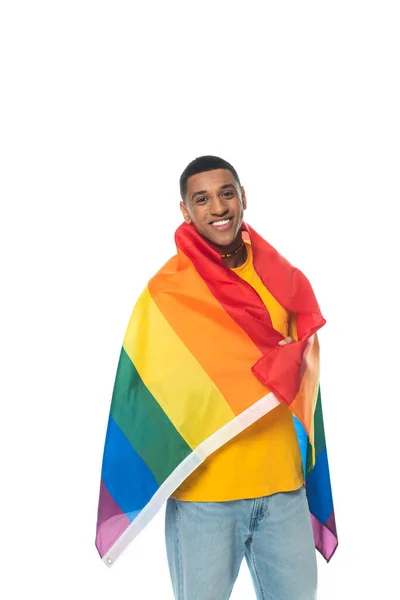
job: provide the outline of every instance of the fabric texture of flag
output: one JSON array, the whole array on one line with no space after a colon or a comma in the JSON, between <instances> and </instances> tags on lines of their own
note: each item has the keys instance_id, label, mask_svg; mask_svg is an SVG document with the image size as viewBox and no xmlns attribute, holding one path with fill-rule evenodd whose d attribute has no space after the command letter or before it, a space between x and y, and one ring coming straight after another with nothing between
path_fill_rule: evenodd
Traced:
<instances>
[{"instance_id":1,"label":"fabric texture of flag","mask_svg":"<svg viewBox=\"0 0 400 600\"><path fill-rule=\"evenodd\" d=\"M269 313L256 291L223 263L219 253L198 234L194 226L183 223L175 233L177 252L149 282L135 305L123 343L116 376L104 448L97 523L96 546L104 563L110 567L127 546L144 528L174 491L209 455L283 401L291 409L303 464L305 484L316 547L328 562L338 546L324 429L319 378L319 346L317 332L325 323L310 283L301 271L294 267L246 223L242 223L242 237L252 245L254 266L265 286L286 310L296 315L296 341L282 346L277 344L284 337L273 328Z\"/></svg>"}]
</instances>

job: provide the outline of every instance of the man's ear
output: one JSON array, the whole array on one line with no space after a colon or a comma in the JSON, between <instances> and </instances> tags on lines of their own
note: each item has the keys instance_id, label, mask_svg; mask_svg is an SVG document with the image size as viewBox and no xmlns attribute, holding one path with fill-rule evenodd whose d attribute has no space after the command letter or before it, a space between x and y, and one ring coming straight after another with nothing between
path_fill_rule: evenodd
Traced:
<instances>
[{"instance_id":1,"label":"man's ear","mask_svg":"<svg viewBox=\"0 0 400 600\"><path fill-rule=\"evenodd\" d=\"M184 219L186 223L190 224L191 222L191 218L187 209L186 205L181 201L180 204L180 209L182 213Z\"/></svg>"},{"instance_id":2,"label":"man's ear","mask_svg":"<svg viewBox=\"0 0 400 600\"><path fill-rule=\"evenodd\" d=\"M247 208L247 199L245 191L243 185L241 189L242 195L242 199L243 209L246 210Z\"/></svg>"}]
</instances>

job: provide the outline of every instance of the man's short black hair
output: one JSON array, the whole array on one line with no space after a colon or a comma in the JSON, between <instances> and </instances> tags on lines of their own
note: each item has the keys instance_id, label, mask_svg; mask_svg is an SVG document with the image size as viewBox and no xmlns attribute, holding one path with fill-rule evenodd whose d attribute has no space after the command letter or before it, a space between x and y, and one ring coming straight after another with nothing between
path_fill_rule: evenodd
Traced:
<instances>
[{"instance_id":1,"label":"man's short black hair","mask_svg":"<svg viewBox=\"0 0 400 600\"><path fill-rule=\"evenodd\" d=\"M238 174L234 168L230 163L219 157L210 155L206 155L197 158L190 162L183 172L180 178L180 192L183 202L186 203L187 183L188 178L196 174L207 171L218 169L226 169L230 170L240 187L241 185Z\"/></svg>"}]
</instances>

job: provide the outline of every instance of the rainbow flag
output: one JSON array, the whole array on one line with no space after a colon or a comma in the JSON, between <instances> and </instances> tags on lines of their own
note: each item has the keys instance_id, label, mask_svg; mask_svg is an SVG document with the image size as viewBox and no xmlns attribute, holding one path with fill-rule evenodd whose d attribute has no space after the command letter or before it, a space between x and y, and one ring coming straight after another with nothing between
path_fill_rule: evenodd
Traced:
<instances>
[{"instance_id":1,"label":"rainbow flag","mask_svg":"<svg viewBox=\"0 0 400 600\"><path fill-rule=\"evenodd\" d=\"M153 517L179 485L214 451L283 401L291 409L303 464L305 483L316 547L328 562L338 546L324 431L319 380L319 348L317 332L325 323L311 286L306 277L286 260L247 224L242 225L242 238L252 245L254 266L264 284L282 306L296 316L296 342L282 346L277 344L284 337L273 328L270 316L260 297L252 287L224 264L218 252L199 235L193 225L183 223L175 233L177 252L149 282L134 308L123 343L116 376L104 448L97 523L96 546L103 561L110 566Z\"/></svg>"}]
</instances>

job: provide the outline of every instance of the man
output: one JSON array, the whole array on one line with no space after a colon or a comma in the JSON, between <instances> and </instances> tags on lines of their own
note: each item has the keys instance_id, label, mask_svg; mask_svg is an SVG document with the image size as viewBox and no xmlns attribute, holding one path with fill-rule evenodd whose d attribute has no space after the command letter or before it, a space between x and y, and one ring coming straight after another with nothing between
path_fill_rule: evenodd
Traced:
<instances>
[{"instance_id":1,"label":"man","mask_svg":"<svg viewBox=\"0 0 400 600\"><path fill-rule=\"evenodd\" d=\"M242 220L248 200L234 167L220 157L204 156L191 161L180 178L182 224L175 233L177 252L151 279L136 304L125 335L115 382L104 452L97 527L96 545L103 560L110 566L166 501L165 530L167 557L176 600L222 600L229 599L244 556L249 567L257 598L279 600L310 600L316 597L317 577L315 546L328 561L338 547L323 424L319 376L319 346L316 331L326 323L307 278Z\"/></svg>"},{"instance_id":2,"label":"man","mask_svg":"<svg viewBox=\"0 0 400 600\"><path fill-rule=\"evenodd\" d=\"M291 413L286 405L280 404L209 457L188 477L167 502L166 513L166 545L171 576L176 598L192 598L198 600L223 600L229 597L244 556L250 570L258 598L305 600L315 598L317 582L317 567L311 523L303 483L302 465ZM271 314L274 327L286 337L279 344L286 344L294 341L290 334L290 317L263 285L252 264L251 246L242 242L241 228L247 204L245 191L234 168L224 160L211 156L197 158L187 166L180 179L181 209L185 222L193 224L200 235L219 251L227 268L233 269L257 291Z\"/></svg>"}]
</instances>

